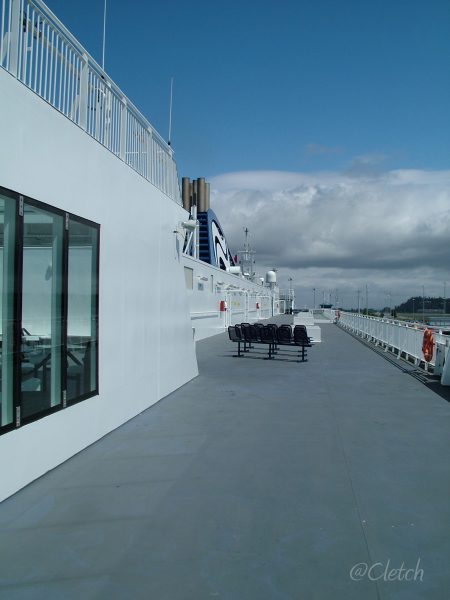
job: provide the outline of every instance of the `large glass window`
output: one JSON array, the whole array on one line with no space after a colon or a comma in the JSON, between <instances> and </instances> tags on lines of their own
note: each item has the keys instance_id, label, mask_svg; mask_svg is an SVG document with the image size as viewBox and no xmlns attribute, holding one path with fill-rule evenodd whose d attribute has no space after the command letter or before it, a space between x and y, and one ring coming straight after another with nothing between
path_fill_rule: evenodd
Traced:
<instances>
[{"instance_id":1,"label":"large glass window","mask_svg":"<svg viewBox=\"0 0 450 600\"><path fill-rule=\"evenodd\" d=\"M23 221L23 269L22 292L22 344L21 377L21 418L26 419L62 404L63 313L62 295L63 289L63 260L64 216L25 203Z\"/></svg>"},{"instance_id":2,"label":"large glass window","mask_svg":"<svg viewBox=\"0 0 450 600\"><path fill-rule=\"evenodd\" d=\"M98 301L99 225L37 201L25 198L14 192L0 188L0 433L41 417L98 393Z\"/></svg>"},{"instance_id":3,"label":"large glass window","mask_svg":"<svg viewBox=\"0 0 450 600\"><path fill-rule=\"evenodd\" d=\"M98 229L92 226L70 218L69 227L68 285L67 344L67 400L71 401L79 397L93 392L97 387L97 321L98 275L97 271L98 261Z\"/></svg>"},{"instance_id":4,"label":"large glass window","mask_svg":"<svg viewBox=\"0 0 450 600\"><path fill-rule=\"evenodd\" d=\"M0 392L0 426L5 426L11 424L14 418L13 392L14 388L14 346L15 326L14 303L16 260L15 254L16 244L16 224L17 207L15 199L0 194L0 353L0 377L1 381Z\"/></svg>"}]
</instances>

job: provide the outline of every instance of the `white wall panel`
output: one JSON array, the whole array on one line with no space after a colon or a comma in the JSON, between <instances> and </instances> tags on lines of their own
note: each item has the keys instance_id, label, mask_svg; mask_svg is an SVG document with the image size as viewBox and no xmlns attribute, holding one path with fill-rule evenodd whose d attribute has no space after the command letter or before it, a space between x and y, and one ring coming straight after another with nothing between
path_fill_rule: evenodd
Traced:
<instances>
[{"instance_id":1,"label":"white wall panel","mask_svg":"<svg viewBox=\"0 0 450 600\"><path fill-rule=\"evenodd\" d=\"M0 185L101 224L99 333L100 347L100 395L13 431L0 436L0 499L4 498L90 444L197 375L197 365L182 263L173 232L178 223L186 218L185 211L67 119L52 108L0 68Z\"/></svg>"}]
</instances>

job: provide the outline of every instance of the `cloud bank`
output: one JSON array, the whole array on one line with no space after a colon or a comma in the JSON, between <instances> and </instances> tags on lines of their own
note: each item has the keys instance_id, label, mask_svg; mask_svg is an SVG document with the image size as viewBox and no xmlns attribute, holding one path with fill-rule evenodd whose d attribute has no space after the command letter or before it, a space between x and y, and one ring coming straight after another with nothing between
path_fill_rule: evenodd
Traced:
<instances>
[{"instance_id":1,"label":"cloud bank","mask_svg":"<svg viewBox=\"0 0 450 600\"><path fill-rule=\"evenodd\" d=\"M258 263L262 268L278 266L282 280L292 274L302 295L314 287L329 291L338 288L355 297L355 290L370 285L374 305L384 305L388 293L395 297L421 294L423 284L427 287L426 294L443 295L443 281L447 280L450 264L450 171L399 170L384 172L365 169L368 161L358 161L345 174L334 172L300 173L272 171L231 173L214 177L211 182L213 190L212 204L220 218L231 247L242 247L244 225L250 229Z\"/></svg>"}]
</instances>

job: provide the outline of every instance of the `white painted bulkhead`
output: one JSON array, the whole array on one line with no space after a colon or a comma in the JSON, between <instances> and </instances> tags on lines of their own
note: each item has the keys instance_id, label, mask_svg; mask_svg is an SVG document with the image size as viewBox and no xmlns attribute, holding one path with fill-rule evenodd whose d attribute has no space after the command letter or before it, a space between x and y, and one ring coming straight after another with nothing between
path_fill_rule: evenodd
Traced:
<instances>
[{"instance_id":1,"label":"white painted bulkhead","mask_svg":"<svg viewBox=\"0 0 450 600\"><path fill-rule=\"evenodd\" d=\"M227 326L243 322L251 323L261 319L267 319L279 313L279 304L278 295L273 290L185 255L183 261L186 274L186 286L190 308L192 327L195 340L200 340L223 332Z\"/></svg>"},{"instance_id":2,"label":"white painted bulkhead","mask_svg":"<svg viewBox=\"0 0 450 600\"><path fill-rule=\"evenodd\" d=\"M153 404L197 375L198 371L191 325L189 301L186 289L181 245L173 232L179 222L186 219L186 211L4 70L0 68L0 185L100 224L99 379L99 395L0 436L0 501Z\"/></svg>"}]
</instances>

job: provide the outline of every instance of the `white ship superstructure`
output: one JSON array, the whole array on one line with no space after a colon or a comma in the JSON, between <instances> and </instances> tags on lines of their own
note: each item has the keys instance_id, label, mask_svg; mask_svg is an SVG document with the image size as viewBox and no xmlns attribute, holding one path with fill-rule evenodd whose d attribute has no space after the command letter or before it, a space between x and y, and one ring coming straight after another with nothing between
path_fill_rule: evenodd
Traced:
<instances>
[{"instance_id":1,"label":"white ship superstructure","mask_svg":"<svg viewBox=\"0 0 450 600\"><path fill-rule=\"evenodd\" d=\"M278 312L277 290L246 279L185 252L186 230L183 226L193 215L183 208L173 150L41 0L2 0L0 22L0 129L2 137L0 162L1 298L1 340L0 501L159 400L198 374L194 340L222 331L230 323L267 317Z\"/></svg>"},{"instance_id":2,"label":"white ship superstructure","mask_svg":"<svg viewBox=\"0 0 450 600\"><path fill-rule=\"evenodd\" d=\"M190 219L182 224L177 232L181 237L183 248L183 263L192 323L195 339L199 340L223 331L227 326L242 322L250 322L271 317L280 313L279 295L275 272L267 272L265 278L258 278L254 272L249 273L241 253L233 256L230 250L218 217L210 207L209 185L203 177L191 182L189 178L184 177L182 189L183 206L190 213Z\"/></svg>"}]
</instances>

